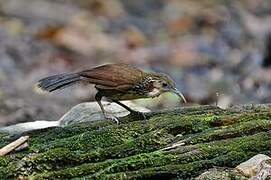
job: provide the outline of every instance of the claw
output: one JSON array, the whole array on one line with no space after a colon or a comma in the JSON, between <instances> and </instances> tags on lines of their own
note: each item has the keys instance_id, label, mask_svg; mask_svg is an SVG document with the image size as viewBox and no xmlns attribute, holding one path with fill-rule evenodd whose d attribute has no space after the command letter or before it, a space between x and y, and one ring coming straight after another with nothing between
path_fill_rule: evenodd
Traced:
<instances>
[{"instance_id":1,"label":"claw","mask_svg":"<svg viewBox=\"0 0 271 180\"><path fill-rule=\"evenodd\" d=\"M119 122L119 121L117 117L114 117L110 119L114 121L115 121L118 126Z\"/></svg>"},{"instance_id":2,"label":"claw","mask_svg":"<svg viewBox=\"0 0 271 180\"><path fill-rule=\"evenodd\" d=\"M145 115L145 113L136 111L132 111L131 114L132 116L138 118L138 119L142 119L146 120L147 119Z\"/></svg>"},{"instance_id":3,"label":"claw","mask_svg":"<svg viewBox=\"0 0 271 180\"><path fill-rule=\"evenodd\" d=\"M109 114L105 115L105 118L113 121L117 123L115 124L119 124L119 121L117 117L113 115L107 115Z\"/></svg>"}]
</instances>

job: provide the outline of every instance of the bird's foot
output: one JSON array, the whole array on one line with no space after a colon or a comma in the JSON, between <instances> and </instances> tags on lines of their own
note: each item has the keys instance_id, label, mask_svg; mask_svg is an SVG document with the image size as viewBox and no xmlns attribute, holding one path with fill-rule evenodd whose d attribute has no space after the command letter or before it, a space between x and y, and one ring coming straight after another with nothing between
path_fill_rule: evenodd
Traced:
<instances>
[{"instance_id":1,"label":"bird's foot","mask_svg":"<svg viewBox=\"0 0 271 180\"><path fill-rule=\"evenodd\" d=\"M131 110L130 115L134 118L142 120L146 120L147 119L145 113L137 111L132 111Z\"/></svg>"},{"instance_id":2,"label":"bird's foot","mask_svg":"<svg viewBox=\"0 0 271 180\"><path fill-rule=\"evenodd\" d=\"M116 124L119 124L119 120L118 117L117 117L113 114L106 114L105 117L106 119L114 121Z\"/></svg>"}]
</instances>

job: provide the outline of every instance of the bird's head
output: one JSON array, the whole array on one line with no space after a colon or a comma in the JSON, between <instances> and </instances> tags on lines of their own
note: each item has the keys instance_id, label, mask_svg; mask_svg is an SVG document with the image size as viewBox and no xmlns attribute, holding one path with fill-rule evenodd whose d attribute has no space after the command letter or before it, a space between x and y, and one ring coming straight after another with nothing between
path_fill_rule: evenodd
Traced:
<instances>
[{"instance_id":1,"label":"bird's head","mask_svg":"<svg viewBox=\"0 0 271 180\"><path fill-rule=\"evenodd\" d=\"M176 88L176 84L174 82L168 75L161 73L156 73L154 74L153 75L153 88L159 91L160 94L165 92L169 92L173 93L177 95L181 98L182 98L185 103L187 102L183 94Z\"/></svg>"}]
</instances>

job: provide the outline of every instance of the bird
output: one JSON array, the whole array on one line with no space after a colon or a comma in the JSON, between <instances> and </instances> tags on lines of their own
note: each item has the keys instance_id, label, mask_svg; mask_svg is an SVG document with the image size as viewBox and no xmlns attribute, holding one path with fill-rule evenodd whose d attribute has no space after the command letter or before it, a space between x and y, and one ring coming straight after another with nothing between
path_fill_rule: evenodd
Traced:
<instances>
[{"instance_id":1,"label":"bird","mask_svg":"<svg viewBox=\"0 0 271 180\"><path fill-rule=\"evenodd\" d=\"M154 72L146 72L136 67L127 64L117 63L115 64L106 64L85 70L73 73L69 73L59 74L47 77L42 79L38 81L37 86L40 89L44 91L51 92L68 87L75 84L80 82L84 82L94 84L97 91L95 98L103 114L106 119L111 119L119 123L119 121L117 117L105 111L105 110L101 102L102 98L104 98L121 106L130 112L131 116L132 115L146 119L144 113L139 112L132 109L119 101L126 100L131 100L143 98L154 98L159 96L164 93L169 92L173 93L179 96L186 104L186 100L184 96L176 87L175 83L167 74Z\"/></svg>"}]
</instances>

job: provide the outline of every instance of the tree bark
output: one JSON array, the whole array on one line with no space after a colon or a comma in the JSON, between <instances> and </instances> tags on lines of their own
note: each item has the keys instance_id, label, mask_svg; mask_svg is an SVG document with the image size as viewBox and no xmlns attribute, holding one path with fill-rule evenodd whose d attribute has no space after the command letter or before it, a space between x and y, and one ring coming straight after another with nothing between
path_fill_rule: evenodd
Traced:
<instances>
[{"instance_id":1,"label":"tree bark","mask_svg":"<svg viewBox=\"0 0 271 180\"><path fill-rule=\"evenodd\" d=\"M120 179L165 178L176 178L185 179L194 178L213 167L224 167L231 168L259 153L271 156L271 104L264 105L250 105L236 106L225 110L212 106L206 106L188 107L147 114L148 120L144 121L135 120L129 116L122 118L119 125L109 121L88 122L64 127L50 128L28 132L22 135L29 135L29 149L19 152L14 152L6 156L0 157L0 179L16 178L45 179L58 179L81 178L91 179L98 178ZM0 133L0 148L19 137ZM239 176L233 172L232 176Z\"/></svg>"}]
</instances>

